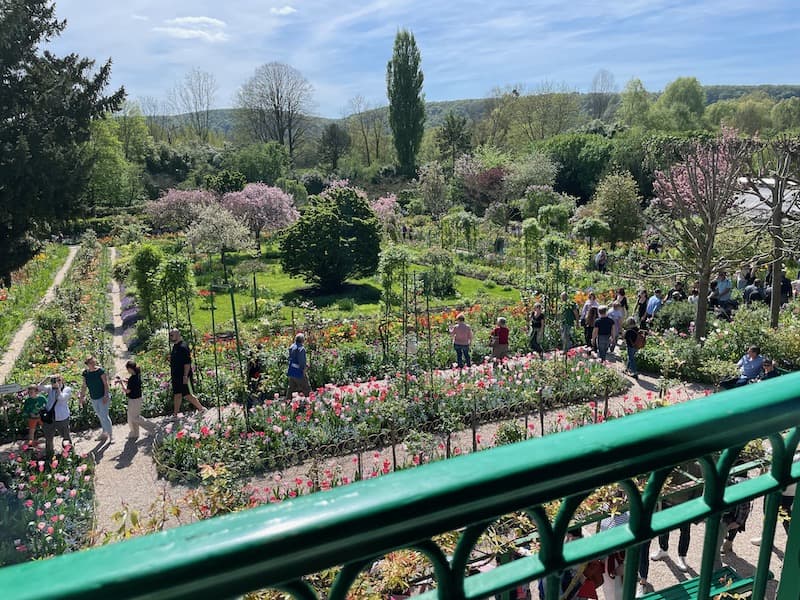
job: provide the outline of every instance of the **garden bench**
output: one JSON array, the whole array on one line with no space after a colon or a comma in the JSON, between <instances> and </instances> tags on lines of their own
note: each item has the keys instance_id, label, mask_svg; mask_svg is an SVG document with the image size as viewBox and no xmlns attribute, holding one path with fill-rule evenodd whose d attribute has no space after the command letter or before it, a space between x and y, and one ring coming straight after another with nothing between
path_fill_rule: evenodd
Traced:
<instances>
[{"instance_id":1,"label":"garden bench","mask_svg":"<svg viewBox=\"0 0 800 600\"><path fill-rule=\"evenodd\" d=\"M743 577L731 567L727 566L713 573L708 598L727 597L736 597L752 589L754 582L754 577ZM652 592L642 596L637 600L687 600L697 598L699 583L699 576L682 582L665 589ZM769 578L773 577L771 572Z\"/></svg>"}]
</instances>

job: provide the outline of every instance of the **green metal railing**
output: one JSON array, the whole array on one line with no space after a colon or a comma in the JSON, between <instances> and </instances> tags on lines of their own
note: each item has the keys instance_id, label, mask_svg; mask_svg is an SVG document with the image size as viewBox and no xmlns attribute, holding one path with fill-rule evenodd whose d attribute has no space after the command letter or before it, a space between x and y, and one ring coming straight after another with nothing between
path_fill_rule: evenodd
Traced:
<instances>
[{"instance_id":1,"label":"green metal railing","mask_svg":"<svg viewBox=\"0 0 800 600\"><path fill-rule=\"evenodd\" d=\"M95 599L231 598L253 590L273 588L304 600L318 597L302 577L343 564L326 598L343 600L356 577L387 552L400 548L416 549L430 559L437 589L420 597L452 600L484 598L546 576L547 598L558 598L558 574L563 568L627 547L625 597L633 599L640 544L683 523L705 519L705 540L696 597L709 597L721 514L730 506L765 495L764 531L752 590L755 598L765 597L781 488L800 479L800 463L791 463L798 443L800 416L800 373L670 407L641 413L621 419L432 464L274 505L266 506L87 551L0 570L0 597L18 600L54 598ZM525 510L536 524L539 552L498 567L489 572L466 576L467 563L480 536L498 517ZM576 509L594 489L616 483L627 492L631 522L565 545L564 538ZM658 496L673 467L693 459L701 463L705 483L702 497L656 512ZM773 455L766 473L735 485L727 485L730 471L746 442L768 437ZM796 600L800 595L800 519L792 519L777 599ZM460 532L456 549L449 558L431 538L451 530ZM556 518L549 519L542 504L563 498ZM649 476L642 492L634 481L643 474Z\"/></svg>"}]
</instances>

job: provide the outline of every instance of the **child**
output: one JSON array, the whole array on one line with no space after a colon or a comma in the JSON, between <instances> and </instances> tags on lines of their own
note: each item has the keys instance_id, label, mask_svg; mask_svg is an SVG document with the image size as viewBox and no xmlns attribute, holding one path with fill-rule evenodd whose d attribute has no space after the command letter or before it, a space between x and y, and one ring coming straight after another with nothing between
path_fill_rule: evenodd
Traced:
<instances>
[{"instance_id":1,"label":"child","mask_svg":"<svg viewBox=\"0 0 800 600\"><path fill-rule=\"evenodd\" d=\"M41 426L40 411L45 408L46 401L46 397L40 394L38 385L34 384L30 384L27 389L28 396L25 399L22 411L28 422L28 441L35 444L35 431L37 426Z\"/></svg>"}]
</instances>

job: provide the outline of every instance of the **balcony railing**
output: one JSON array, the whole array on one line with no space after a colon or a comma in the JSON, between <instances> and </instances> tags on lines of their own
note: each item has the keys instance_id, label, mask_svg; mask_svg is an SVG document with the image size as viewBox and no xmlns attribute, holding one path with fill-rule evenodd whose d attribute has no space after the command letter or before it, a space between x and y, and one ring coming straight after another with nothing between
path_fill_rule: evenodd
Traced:
<instances>
[{"instance_id":1,"label":"balcony railing","mask_svg":"<svg viewBox=\"0 0 800 600\"><path fill-rule=\"evenodd\" d=\"M401 548L417 549L431 561L436 588L420 597L452 600L485 598L545 576L547 597L558 598L558 573L567 567L626 547L624 597L634 598L640 544L681 524L705 519L705 537L696 598L707 598L716 581L712 581L721 513L741 502L766 495L763 532L752 597L765 597L781 489L800 478L800 463L791 463L797 446L800 417L800 373L678 405L637 414L622 419L439 462L274 505L270 505L99 548L0 570L0 597L12 599L228 599L253 590L272 588L304 600L318 597L303 578L324 569L342 566L326 598L343 600L357 575L385 553ZM466 577L468 559L481 535L498 517L517 511L526 511L536 524L539 552L488 571ZM566 544L565 534L580 503L597 487L617 483L625 490L630 509L630 523ZM692 460L698 460L705 476L702 497L656 512L656 501L673 467ZM745 443L768 437L773 456L765 473L734 485L728 484L730 471ZM800 519L792 519L777 599L797 600L800 596ZM435 535L458 530L456 549L449 558L433 540ZM556 518L548 518L543 504L562 499ZM644 473L647 478L642 492L635 483Z\"/></svg>"}]
</instances>

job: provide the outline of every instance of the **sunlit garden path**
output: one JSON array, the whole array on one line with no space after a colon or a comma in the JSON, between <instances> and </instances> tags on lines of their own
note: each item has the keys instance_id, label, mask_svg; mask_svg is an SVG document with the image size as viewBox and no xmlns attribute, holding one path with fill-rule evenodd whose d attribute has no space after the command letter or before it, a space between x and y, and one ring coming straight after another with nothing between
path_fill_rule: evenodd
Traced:
<instances>
[{"instance_id":1,"label":"sunlit garden path","mask_svg":"<svg viewBox=\"0 0 800 600\"><path fill-rule=\"evenodd\" d=\"M6 383L6 379L13 368L16 362L23 350L27 341L35 331L35 324L32 318L25 321L13 337L7 349L0 359L0 384ZM54 299L56 289L63 281L70 268L80 246L71 246L67 257L64 263L55 276L52 284L46 292L39 303L31 313L31 314Z\"/></svg>"}]
</instances>

